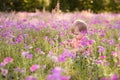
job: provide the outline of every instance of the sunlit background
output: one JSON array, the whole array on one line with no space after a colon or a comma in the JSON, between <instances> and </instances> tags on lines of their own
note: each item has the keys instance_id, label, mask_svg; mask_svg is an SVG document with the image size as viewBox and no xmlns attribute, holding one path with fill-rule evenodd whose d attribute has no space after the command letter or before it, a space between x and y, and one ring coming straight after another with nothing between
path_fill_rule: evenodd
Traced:
<instances>
[{"instance_id":1,"label":"sunlit background","mask_svg":"<svg viewBox=\"0 0 120 80\"><path fill-rule=\"evenodd\" d=\"M120 0L0 0L0 80L120 80L120 13ZM71 33L71 28L74 22L78 19L85 24L87 24L87 30L88 28L87 34L82 37L82 38L78 40L78 36ZM77 48L70 46L71 43L76 46L77 45L82 45ZM78 35L80 38L81 34Z\"/></svg>"},{"instance_id":2,"label":"sunlit background","mask_svg":"<svg viewBox=\"0 0 120 80\"><path fill-rule=\"evenodd\" d=\"M98 0L100 1L96 0L0 0L0 11L30 11L35 12L37 10L43 11L41 10L45 9L47 11L52 11L52 9L54 9L56 7L57 3L60 3L60 10L64 11L65 12L76 11L89 10L89 11L97 13L102 12L118 12L116 13L120 12L120 0Z\"/></svg>"}]
</instances>

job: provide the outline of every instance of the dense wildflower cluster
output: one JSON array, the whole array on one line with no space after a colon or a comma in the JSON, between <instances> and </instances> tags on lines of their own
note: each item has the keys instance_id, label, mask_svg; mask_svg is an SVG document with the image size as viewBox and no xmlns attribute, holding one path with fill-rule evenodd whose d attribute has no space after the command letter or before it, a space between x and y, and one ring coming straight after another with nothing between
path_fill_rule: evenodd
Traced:
<instances>
[{"instance_id":1,"label":"dense wildflower cluster","mask_svg":"<svg viewBox=\"0 0 120 80\"><path fill-rule=\"evenodd\" d=\"M85 13L81 13L77 12L73 13L64 13L58 14L44 13L44 14L40 12L32 13L22 12L18 12L20 13L0 13L0 80L100 80L98 79L105 80L120 80L120 70L119 72L120 63L120 14L112 14L104 13L99 14ZM78 19L84 20L87 24L88 28L87 34L81 38L79 40L77 35L72 35L69 31L71 30L71 26L77 18ZM74 44L69 46L68 45L64 43L65 40L68 44L71 43ZM75 57L78 56L80 57Z\"/></svg>"}]
</instances>

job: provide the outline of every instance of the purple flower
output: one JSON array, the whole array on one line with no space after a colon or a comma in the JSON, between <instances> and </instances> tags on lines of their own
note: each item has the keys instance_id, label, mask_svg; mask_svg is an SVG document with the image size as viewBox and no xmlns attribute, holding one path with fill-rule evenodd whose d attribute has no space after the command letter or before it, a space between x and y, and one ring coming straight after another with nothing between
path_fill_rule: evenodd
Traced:
<instances>
[{"instance_id":1,"label":"purple flower","mask_svg":"<svg viewBox=\"0 0 120 80\"><path fill-rule=\"evenodd\" d=\"M27 76L25 80L37 80L37 78L32 76L28 76L28 78Z\"/></svg>"},{"instance_id":2,"label":"purple flower","mask_svg":"<svg viewBox=\"0 0 120 80\"><path fill-rule=\"evenodd\" d=\"M62 73L64 70L63 69L59 67L55 67L52 71L52 74L50 74L47 76L47 80L69 80L70 78L70 76L63 76Z\"/></svg>"},{"instance_id":3,"label":"purple flower","mask_svg":"<svg viewBox=\"0 0 120 80\"><path fill-rule=\"evenodd\" d=\"M29 34L24 34L24 38L25 37L29 36Z\"/></svg>"},{"instance_id":4,"label":"purple flower","mask_svg":"<svg viewBox=\"0 0 120 80\"><path fill-rule=\"evenodd\" d=\"M65 51L60 55L59 55L58 59L60 62L64 62L67 58L72 58L76 56L68 50L66 48Z\"/></svg>"},{"instance_id":5,"label":"purple flower","mask_svg":"<svg viewBox=\"0 0 120 80\"><path fill-rule=\"evenodd\" d=\"M39 48L34 49L37 51L35 52L38 52L42 50Z\"/></svg>"},{"instance_id":6,"label":"purple flower","mask_svg":"<svg viewBox=\"0 0 120 80\"><path fill-rule=\"evenodd\" d=\"M30 59L34 56L30 53L28 52L22 52L22 56L27 58Z\"/></svg>"},{"instance_id":7,"label":"purple flower","mask_svg":"<svg viewBox=\"0 0 120 80\"><path fill-rule=\"evenodd\" d=\"M67 49L65 49L62 55L66 57L73 58L75 55Z\"/></svg>"},{"instance_id":8,"label":"purple flower","mask_svg":"<svg viewBox=\"0 0 120 80\"><path fill-rule=\"evenodd\" d=\"M74 58L75 56L76 55L70 52L71 53L67 54L67 57L70 58Z\"/></svg>"},{"instance_id":9,"label":"purple flower","mask_svg":"<svg viewBox=\"0 0 120 80\"><path fill-rule=\"evenodd\" d=\"M28 49L32 49L34 47L30 45L29 45L24 48Z\"/></svg>"},{"instance_id":10,"label":"purple flower","mask_svg":"<svg viewBox=\"0 0 120 80\"><path fill-rule=\"evenodd\" d=\"M58 59L60 62L64 62L66 59L67 58L63 55L60 55Z\"/></svg>"},{"instance_id":11,"label":"purple flower","mask_svg":"<svg viewBox=\"0 0 120 80\"><path fill-rule=\"evenodd\" d=\"M101 37L105 37L103 36L106 34L102 33L100 35Z\"/></svg>"},{"instance_id":12,"label":"purple flower","mask_svg":"<svg viewBox=\"0 0 120 80\"><path fill-rule=\"evenodd\" d=\"M29 54L28 50L27 52L22 52L22 56L24 57L28 54Z\"/></svg>"},{"instance_id":13,"label":"purple flower","mask_svg":"<svg viewBox=\"0 0 120 80\"><path fill-rule=\"evenodd\" d=\"M115 39L110 39L112 40L108 40L109 44L111 44L111 45L115 43L114 40Z\"/></svg>"},{"instance_id":14,"label":"purple flower","mask_svg":"<svg viewBox=\"0 0 120 80\"><path fill-rule=\"evenodd\" d=\"M16 39L16 42L19 43L23 40L23 38L21 34L19 34Z\"/></svg>"},{"instance_id":15,"label":"purple flower","mask_svg":"<svg viewBox=\"0 0 120 80\"><path fill-rule=\"evenodd\" d=\"M105 50L105 48L101 46L98 46L99 49L98 52L101 53Z\"/></svg>"},{"instance_id":16,"label":"purple flower","mask_svg":"<svg viewBox=\"0 0 120 80\"><path fill-rule=\"evenodd\" d=\"M14 71L22 73L26 72L25 71L25 69L19 68L15 68Z\"/></svg>"},{"instance_id":17,"label":"purple flower","mask_svg":"<svg viewBox=\"0 0 120 80\"><path fill-rule=\"evenodd\" d=\"M1 62L0 65L0 67L4 67L6 64L7 63Z\"/></svg>"},{"instance_id":18,"label":"purple flower","mask_svg":"<svg viewBox=\"0 0 120 80\"><path fill-rule=\"evenodd\" d=\"M4 28L1 24L0 27L0 28Z\"/></svg>"},{"instance_id":19,"label":"purple flower","mask_svg":"<svg viewBox=\"0 0 120 80\"><path fill-rule=\"evenodd\" d=\"M30 59L34 56L33 55L29 53L29 55L28 53L26 57L29 59Z\"/></svg>"},{"instance_id":20,"label":"purple flower","mask_svg":"<svg viewBox=\"0 0 120 80\"><path fill-rule=\"evenodd\" d=\"M81 45L83 46L87 46L88 45L86 41L81 41Z\"/></svg>"},{"instance_id":21,"label":"purple flower","mask_svg":"<svg viewBox=\"0 0 120 80\"><path fill-rule=\"evenodd\" d=\"M91 45L96 41L92 40L90 40L88 41L90 45Z\"/></svg>"},{"instance_id":22,"label":"purple flower","mask_svg":"<svg viewBox=\"0 0 120 80\"><path fill-rule=\"evenodd\" d=\"M64 70L60 67L55 67L52 71L52 73L56 73L61 74L63 71Z\"/></svg>"},{"instance_id":23,"label":"purple flower","mask_svg":"<svg viewBox=\"0 0 120 80\"><path fill-rule=\"evenodd\" d=\"M92 45L95 41L88 38L88 36L85 36L81 39L80 44L84 46Z\"/></svg>"}]
</instances>

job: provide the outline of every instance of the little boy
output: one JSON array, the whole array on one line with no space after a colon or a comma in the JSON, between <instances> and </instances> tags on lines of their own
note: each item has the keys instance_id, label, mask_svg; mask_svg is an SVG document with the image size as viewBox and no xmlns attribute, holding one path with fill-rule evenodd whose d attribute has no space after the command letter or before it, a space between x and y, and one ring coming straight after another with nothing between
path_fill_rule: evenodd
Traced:
<instances>
[{"instance_id":1,"label":"little boy","mask_svg":"<svg viewBox=\"0 0 120 80\"><path fill-rule=\"evenodd\" d=\"M84 54L84 53L88 55L91 53L91 43L90 39L86 36L87 32L87 25L84 21L80 20L76 20L73 24L71 30L72 35L73 33L74 38L69 42L67 42L67 45L71 46L73 49L72 51L77 54Z\"/></svg>"},{"instance_id":2,"label":"little boy","mask_svg":"<svg viewBox=\"0 0 120 80\"><path fill-rule=\"evenodd\" d=\"M79 47L81 45L80 42L82 38L86 35L87 31L87 25L84 21L78 20L76 20L73 24L71 30L72 34L74 35L74 39L72 41L71 45L75 48Z\"/></svg>"}]
</instances>

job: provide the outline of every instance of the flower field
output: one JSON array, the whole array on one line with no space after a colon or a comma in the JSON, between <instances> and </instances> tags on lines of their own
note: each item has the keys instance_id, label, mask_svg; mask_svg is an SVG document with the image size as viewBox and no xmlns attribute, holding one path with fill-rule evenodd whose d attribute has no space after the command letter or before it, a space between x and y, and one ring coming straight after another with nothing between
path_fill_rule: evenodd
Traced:
<instances>
[{"instance_id":1,"label":"flower field","mask_svg":"<svg viewBox=\"0 0 120 80\"><path fill-rule=\"evenodd\" d=\"M85 12L77 13L79 12L71 13L67 13L55 14L38 12L34 13L20 12L16 13L12 12L14 13L0 13L0 80L120 80L120 14L103 13L99 14L94 14L86 12ZM87 42L84 41L83 45L85 45L89 43L92 47L91 50L84 50L85 54L79 53L79 54L78 58L73 51L73 49L66 45L63 45L65 41L73 38L73 35L71 35L70 30L72 24L76 19L80 19L85 21L87 23L88 27L88 32L87 36L89 37L89 41Z\"/></svg>"}]
</instances>

